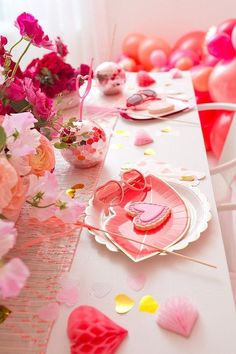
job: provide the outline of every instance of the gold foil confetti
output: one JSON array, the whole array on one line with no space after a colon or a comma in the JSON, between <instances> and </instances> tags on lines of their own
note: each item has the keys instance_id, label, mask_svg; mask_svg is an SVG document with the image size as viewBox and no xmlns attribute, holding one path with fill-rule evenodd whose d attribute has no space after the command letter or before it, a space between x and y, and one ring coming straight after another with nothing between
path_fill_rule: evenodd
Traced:
<instances>
[{"instance_id":1,"label":"gold foil confetti","mask_svg":"<svg viewBox=\"0 0 236 354\"><path fill-rule=\"evenodd\" d=\"M126 130L117 130L116 129L115 134L119 136L128 137L130 135L128 131Z\"/></svg>"},{"instance_id":2,"label":"gold foil confetti","mask_svg":"<svg viewBox=\"0 0 236 354\"><path fill-rule=\"evenodd\" d=\"M66 190L66 193L69 197L74 198L76 193L76 190L72 188L70 188Z\"/></svg>"},{"instance_id":3,"label":"gold foil confetti","mask_svg":"<svg viewBox=\"0 0 236 354\"><path fill-rule=\"evenodd\" d=\"M150 295L145 295L147 296L142 297L139 303L139 311L144 312L153 313L157 312L156 311L159 307L159 305L154 298Z\"/></svg>"},{"instance_id":4,"label":"gold foil confetti","mask_svg":"<svg viewBox=\"0 0 236 354\"><path fill-rule=\"evenodd\" d=\"M4 322L11 313L11 310L10 310L6 307L2 305L0 305L0 324Z\"/></svg>"},{"instance_id":5,"label":"gold foil confetti","mask_svg":"<svg viewBox=\"0 0 236 354\"><path fill-rule=\"evenodd\" d=\"M115 302L116 306L115 308L116 312L120 314L124 314L128 312L133 308L134 304L134 300L127 296L128 295L122 294L118 294L115 298Z\"/></svg>"},{"instance_id":6,"label":"gold foil confetti","mask_svg":"<svg viewBox=\"0 0 236 354\"><path fill-rule=\"evenodd\" d=\"M182 177L181 175L179 179L182 181L194 181L195 180L195 176L191 175L183 175Z\"/></svg>"},{"instance_id":7,"label":"gold foil confetti","mask_svg":"<svg viewBox=\"0 0 236 354\"><path fill-rule=\"evenodd\" d=\"M82 183L77 183L79 184L76 184L71 187L73 189L77 189L75 190L79 189L82 189L86 186Z\"/></svg>"},{"instance_id":8,"label":"gold foil confetti","mask_svg":"<svg viewBox=\"0 0 236 354\"><path fill-rule=\"evenodd\" d=\"M155 150L151 148L146 149L144 151L144 155L148 156L152 156L156 154Z\"/></svg>"},{"instance_id":9,"label":"gold foil confetti","mask_svg":"<svg viewBox=\"0 0 236 354\"><path fill-rule=\"evenodd\" d=\"M161 129L161 132L166 133L168 133L172 131L172 128L168 127L164 127L166 128Z\"/></svg>"}]
</instances>

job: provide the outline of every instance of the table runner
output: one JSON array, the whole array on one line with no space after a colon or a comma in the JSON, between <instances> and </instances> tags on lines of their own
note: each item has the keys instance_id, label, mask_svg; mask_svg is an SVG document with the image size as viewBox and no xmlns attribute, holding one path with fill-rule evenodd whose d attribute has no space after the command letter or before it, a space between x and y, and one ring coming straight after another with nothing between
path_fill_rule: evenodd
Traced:
<instances>
[{"instance_id":1,"label":"table runner","mask_svg":"<svg viewBox=\"0 0 236 354\"><path fill-rule=\"evenodd\" d=\"M57 225L54 223L39 223L41 224L30 223L28 216L27 206L22 212L19 220L17 224L18 232L17 246L9 253L9 257L20 256L30 269L31 275L25 287L18 298L4 301L4 305L8 307L12 312L8 318L0 327L0 350L1 354L45 354L48 340L52 327L53 323L42 321L36 314L39 309L43 306L54 301L59 288L59 281L62 276L70 270L74 254L79 242L80 230L71 230L68 226L64 226L63 231L61 224ZM84 188L80 190L78 197L79 201L88 202L92 195L96 185L103 166L103 163L89 169L76 169L69 166L62 158L58 150L56 153L56 168L55 172L58 178L61 190L66 190L76 183L80 183L84 184ZM66 232L68 237L58 238L54 240L47 240L42 243L24 250L22 250L23 246L30 242L36 237L44 235L48 235L62 232ZM115 116L104 117L100 115L96 122L100 124L106 132L108 140L115 126L116 120ZM106 146L108 150L109 142Z\"/></svg>"}]
</instances>

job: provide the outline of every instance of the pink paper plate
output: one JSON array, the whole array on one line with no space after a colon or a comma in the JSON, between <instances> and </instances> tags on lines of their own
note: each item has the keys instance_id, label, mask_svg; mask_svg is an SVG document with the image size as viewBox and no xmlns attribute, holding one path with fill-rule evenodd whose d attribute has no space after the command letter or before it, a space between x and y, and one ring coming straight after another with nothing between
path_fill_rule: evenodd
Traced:
<instances>
[{"instance_id":1,"label":"pink paper plate","mask_svg":"<svg viewBox=\"0 0 236 354\"><path fill-rule=\"evenodd\" d=\"M134 261L137 262L160 253L156 250L143 244L139 244L115 235L113 233L149 244L151 244L162 249L165 249L177 242L184 236L188 229L190 220L187 208L183 200L180 196L170 185L158 178L152 175L146 177L147 183L151 185L151 190L146 193L129 190L125 193L124 199L120 205L111 209L112 215L104 222L104 228L107 232L107 237L121 250ZM140 201L151 202L167 206L171 209L171 214L167 221L160 226L152 230L146 231L140 231L135 229L131 218L124 209L125 205L132 201Z\"/></svg>"}]
</instances>

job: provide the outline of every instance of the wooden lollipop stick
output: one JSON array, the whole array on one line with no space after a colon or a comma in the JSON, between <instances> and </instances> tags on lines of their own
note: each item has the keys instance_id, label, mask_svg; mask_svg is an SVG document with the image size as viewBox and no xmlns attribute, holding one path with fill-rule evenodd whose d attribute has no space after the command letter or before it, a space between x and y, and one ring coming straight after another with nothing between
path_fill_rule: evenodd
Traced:
<instances>
[{"instance_id":1,"label":"wooden lollipop stick","mask_svg":"<svg viewBox=\"0 0 236 354\"><path fill-rule=\"evenodd\" d=\"M150 247L160 252L166 253L174 256L179 257L183 259L197 263L213 268L217 268L215 265L187 256L181 254L173 251L169 251L165 249L163 249L152 244L145 243L140 241L136 240L130 238L119 234L114 232L110 232L109 230L109 235L110 234L117 237L118 237L137 243L142 245ZM83 227L87 228L89 230L93 230L105 233L108 233L107 231L99 228L82 222L78 222L77 225Z\"/></svg>"}]
</instances>

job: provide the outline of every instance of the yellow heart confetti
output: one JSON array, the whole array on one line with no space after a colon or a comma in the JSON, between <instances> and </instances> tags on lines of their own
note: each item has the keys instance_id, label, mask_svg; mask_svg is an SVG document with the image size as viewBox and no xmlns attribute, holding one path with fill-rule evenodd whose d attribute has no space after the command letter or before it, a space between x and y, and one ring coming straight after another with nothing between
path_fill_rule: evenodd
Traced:
<instances>
[{"instance_id":1,"label":"yellow heart confetti","mask_svg":"<svg viewBox=\"0 0 236 354\"><path fill-rule=\"evenodd\" d=\"M76 193L76 190L72 188L70 188L66 190L66 193L69 197L74 198Z\"/></svg>"},{"instance_id":2,"label":"yellow heart confetti","mask_svg":"<svg viewBox=\"0 0 236 354\"><path fill-rule=\"evenodd\" d=\"M124 171L132 169L131 168L131 167L130 163L125 163L125 164L121 166L121 170Z\"/></svg>"},{"instance_id":3,"label":"yellow heart confetti","mask_svg":"<svg viewBox=\"0 0 236 354\"><path fill-rule=\"evenodd\" d=\"M124 144L118 143L116 144L114 144L111 146L115 149L119 150L124 148Z\"/></svg>"},{"instance_id":4,"label":"yellow heart confetti","mask_svg":"<svg viewBox=\"0 0 236 354\"><path fill-rule=\"evenodd\" d=\"M135 303L133 299L124 294L118 294L115 298L115 302L116 306L115 308L116 312L120 314L124 314L128 312L133 308L134 304Z\"/></svg>"},{"instance_id":5,"label":"yellow heart confetti","mask_svg":"<svg viewBox=\"0 0 236 354\"><path fill-rule=\"evenodd\" d=\"M144 155L148 156L152 156L156 154L155 150L151 148L147 148L149 149L145 149L144 154Z\"/></svg>"},{"instance_id":6,"label":"yellow heart confetti","mask_svg":"<svg viewBox=\"0 0 236 354\"><path fill-rule=\"evenodd\" d=\"M130 135L128 131L126 130L117 130L115 131L116 135L121 136L128 137Z\"/></svg>"},{"instance_id":7,"label":"yellow heart confetti","mask_svg":"<svg viewBox=\"0 0 236 354\"><path fill-rule=\"evenodd\" d=\"M172 131L173 130L169 127L166 127L162 129L161 128L161 132L166 133L168 133Z\"/></svg>"},{"instance_id":8,"label":"yellow heart confetti","mask_svg":"<svg viewBox=\"0 0 236 354\"><path fill-rule=\"evenodd\" d=\"M157 312L156 311L159 307L159 305L154 298L150 295L145 295L147 296L142 297L139 303L139 311L144 312L153 313Z\"/></svg>"},{"instance_id":9,"label":"yellow heart confetti","mask_svg":"<svg viewBox=\"0 0 236 354\"><path fill-rule=\"evenodd\" d=\"M4 322L11 313L11 310L10 310L6 307L2 305L0 305L0 324Z\"/></svg>"},{"instance_id":10,"label":"yellow heart confetti","mask_svg":"<svg viewBox=\"0 0 236 354\"><path fill-rule=\"evenodd\" d=\"M189 175L184 175L180 177L180 180L183 181L194 181L195 180L195 176Z\"/></svg>"}]
</instances>

